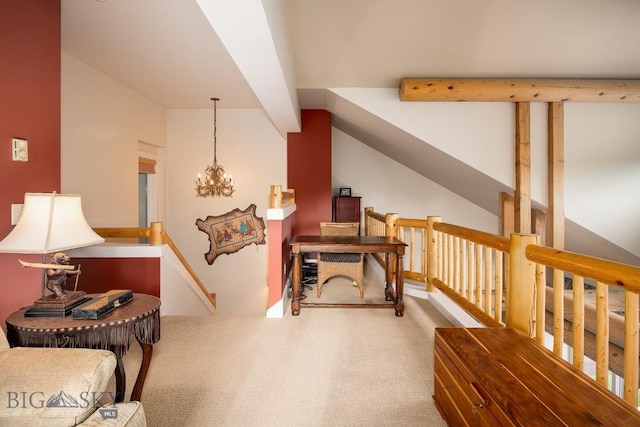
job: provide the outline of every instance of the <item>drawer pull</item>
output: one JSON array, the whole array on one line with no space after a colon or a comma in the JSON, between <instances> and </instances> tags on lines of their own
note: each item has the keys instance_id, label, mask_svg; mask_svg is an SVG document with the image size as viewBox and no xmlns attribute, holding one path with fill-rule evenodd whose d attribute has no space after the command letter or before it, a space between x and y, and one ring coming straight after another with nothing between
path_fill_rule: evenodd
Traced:
<instances>
[{"instance_id":1,"label":"drawer pull","mask_svg":"<svg viewBox=\"0 0 640 427\"><path fill-rule=\"evenodd\" d=\"M482 400L481 402L473 403L472 402L472 406L471 410L474 415L478 410L488 406L489 402L488 401L482 392L480 386L474 382L471 382L470 385L471 385Z\"/></svg>"}]
</instances>

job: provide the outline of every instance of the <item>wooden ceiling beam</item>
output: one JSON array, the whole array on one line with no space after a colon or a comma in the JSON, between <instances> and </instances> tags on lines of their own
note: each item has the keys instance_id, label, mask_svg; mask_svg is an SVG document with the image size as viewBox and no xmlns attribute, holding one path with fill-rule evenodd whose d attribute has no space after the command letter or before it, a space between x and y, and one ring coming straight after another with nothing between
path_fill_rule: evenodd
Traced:
<instances>
[{"instance_id":1,"label":"wooden ceiling beam","mask_svg":"<svg viewBox=\"0 0 640 427\"><path fill-rule=\"evenodd\" d=\"M400 100L405 101L470 101L493 102L564 102L568 101L581 102L640 102L640 80L619 80L597 79L585 80L575 79L431 79L403 78L400 82Z\"/></svg>"}]
</instances>

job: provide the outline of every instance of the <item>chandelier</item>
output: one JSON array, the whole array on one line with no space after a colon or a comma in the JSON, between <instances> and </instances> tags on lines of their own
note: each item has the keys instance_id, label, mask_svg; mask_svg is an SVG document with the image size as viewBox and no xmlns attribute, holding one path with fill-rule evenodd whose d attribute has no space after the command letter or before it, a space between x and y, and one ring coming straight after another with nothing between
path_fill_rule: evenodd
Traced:
<instances>
[{"instance_id":1,"label":"chandelier","mask_svg":"<svg viewBox=\"0 0 640 427\"><path fill-rule=\"evenodd\" d=\"M216 155L217 141L216 133L217 127L217 116L216 105L220 98L211 98L214 103L214 153L213 164L206 167L204 179L200 173L195 180L197 196L202 197L230 197L234 192L232 176L226 173L222 165L218 164Z\"/></svg>"}]
</instances>

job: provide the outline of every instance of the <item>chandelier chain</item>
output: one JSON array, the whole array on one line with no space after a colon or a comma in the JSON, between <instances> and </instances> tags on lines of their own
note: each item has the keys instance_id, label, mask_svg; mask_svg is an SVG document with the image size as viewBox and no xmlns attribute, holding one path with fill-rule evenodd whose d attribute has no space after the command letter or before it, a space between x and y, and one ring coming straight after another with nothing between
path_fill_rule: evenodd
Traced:
<instances>
[{"instance_id":1,"label":"chandelier chain","mask_svg":"<svg viewBox=\"0 0 640 427\"><path fill-rule=\"evenodd\" d=\"M214 151L213 164L206 167L204 179L199 173L195 182L196 195L200 197L230 197L234 192L233 181L231 175L226 173L222 165L219 165L217 161L217 102L220 98L211 98L214 103Z\"/></svg>"},{"instance_id":2,"label":"chandelier chain","mask_svg":"<svg viewBox=\"0 0 640 427\"><path fill-rule=\"evenodd\" d=\"M217 102L220 98L212 98L210 99L214 101L214 165L217 165Z\"/></svg>"}]
</instances>

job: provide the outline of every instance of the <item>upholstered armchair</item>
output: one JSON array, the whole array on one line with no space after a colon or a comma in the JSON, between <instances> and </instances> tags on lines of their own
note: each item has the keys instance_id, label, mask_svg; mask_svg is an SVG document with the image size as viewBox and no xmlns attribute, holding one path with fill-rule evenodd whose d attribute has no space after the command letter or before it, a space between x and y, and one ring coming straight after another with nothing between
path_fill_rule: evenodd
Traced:
<instances>
[{"instance_id":1,"label":"upholstered armchair","mask_svg":"<svg viewBox=\"0 0 640 427\"><path fill-rule=\"evenodd\" d=\"M0 425L21 426L118 426L141 427L146 426L146 419L142 405L138 402L114 403L114 394L106 391L116 366L116 357L112 352L105 350L59 348L32 348L20 347L10 348L4 333L0 329L0 395L2 399L0 406Z\"/></svg>"},{"instance_id":2,"label":"upholstered armchair","mask_svg":"<svg viewBox=\"0 0 640 427\"><path fill-rule=\"evenodd\" d=\"M350 278L359 289L361 300L364 294L363 285L363 254L357 253L320 253L317 262L318 275L317 286L317 297L320 298L321 294L321 289L325 282L335 276L344 276ZM359 236L359 222L342 223L330 222L320 222L320 232L321 236Z\"/></svg>"}]
</instances>

